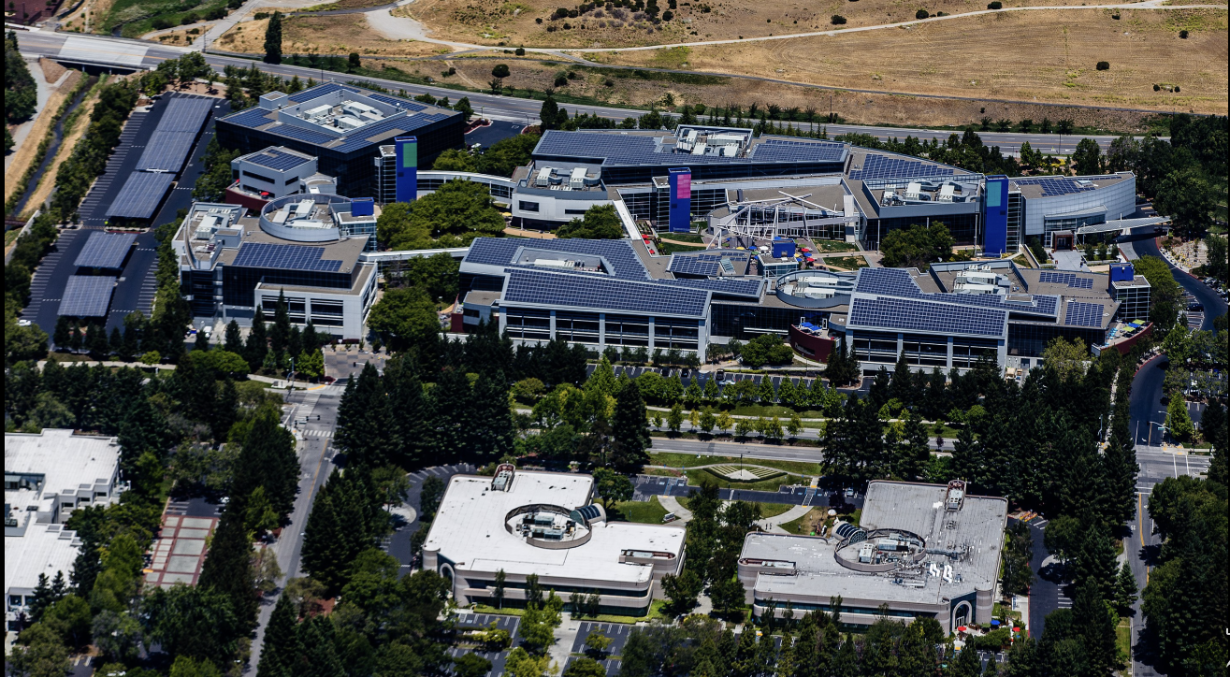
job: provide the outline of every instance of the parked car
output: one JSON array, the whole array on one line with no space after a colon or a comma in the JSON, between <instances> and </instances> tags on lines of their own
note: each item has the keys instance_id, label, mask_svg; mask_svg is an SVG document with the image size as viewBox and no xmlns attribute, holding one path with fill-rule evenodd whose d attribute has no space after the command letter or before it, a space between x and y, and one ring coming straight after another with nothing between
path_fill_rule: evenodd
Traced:
<instances>
[{"instance_id":1,"label":"parked car","mask_svg":"<svg viewBox=\"0 0 1230 677\"><path fill-rule=\"evenodd\" d=\"M1198 302L1188 304L1188 311L1198 312L1205 310L1202 304Z\"/></svg>"}]
</instances>

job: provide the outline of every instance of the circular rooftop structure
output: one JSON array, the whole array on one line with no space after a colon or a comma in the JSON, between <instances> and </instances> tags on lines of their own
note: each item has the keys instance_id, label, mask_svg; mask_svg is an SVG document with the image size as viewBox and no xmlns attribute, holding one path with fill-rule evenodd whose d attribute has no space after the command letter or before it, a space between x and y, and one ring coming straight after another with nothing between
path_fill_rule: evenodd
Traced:
<instances>
[{"instance_id":1,"label":"circular rooftop structure","mask_svg":"<svg viewBox=\"0 0 1230 677\"><path fill-rule=\"evenodd\" d=\"M918 534L899 529L878 529L868 532L845 522L837 528L837 534L842 537L833 554L837 562L845 568L861 572L880 573L916 566L926 557L926 543Z\"/></svg>"},{"instance_id":2,"label":"circular rooftop structure","mask_svg":"<svg viewBox=\"0 0 1230 677\"><path fill-rule=\"evenodd\" d=\"M339 240L342 236L333 214L337 207L350 204L353 200L343 196L324 194L305 194L299 193L270 201L262 208L259 221L261 230L277 238L294 242L319 243Z\"/></svg>"},{"instance_id":3,"label":"circular rooftop structure","mask_svg":"<svg viewBox=\"0 0 1230 677\"><path fill-rule=\"evenodd\" d=\"M592 505L573 510L560 506L545 504L531 504L516 508L508 512L505 517L505 528L509 533L523 538L527 544L546 549L567 549L580 546L589 541L592 536L590 524L605 519L605 515L600 506Z\"/></svg>"},{"instance_id":4,"label":"circular rooftop structure","mask_svg":"<svg viewBox=\"0 0 1230 677\"><path fill-rule=\"evenodd\" d=\"M849 303L850 293L854 290L855 279L852 275L812 269L808 269L787 274L780 277L775 281L775 293L778 299L790 305L806 308L829 308Z\"/></svg>"}]
</instances>

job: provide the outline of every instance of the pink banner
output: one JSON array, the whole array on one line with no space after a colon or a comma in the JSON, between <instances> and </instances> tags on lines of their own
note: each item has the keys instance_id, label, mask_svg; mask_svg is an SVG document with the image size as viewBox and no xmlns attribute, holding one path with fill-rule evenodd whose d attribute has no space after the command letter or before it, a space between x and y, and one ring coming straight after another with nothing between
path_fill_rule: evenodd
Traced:
<instances>
[{"instance_id":1,"label":"pink banner","mask_svg":"<svg viewBox=\"0 0 1230 677\"><path fill-rule=\"evenodd\" d=\"M676 199L691 199L691 176L689 172L688 174L680 174L676 175L677 183L677 190Z\"/></svg>"}]
</instances>

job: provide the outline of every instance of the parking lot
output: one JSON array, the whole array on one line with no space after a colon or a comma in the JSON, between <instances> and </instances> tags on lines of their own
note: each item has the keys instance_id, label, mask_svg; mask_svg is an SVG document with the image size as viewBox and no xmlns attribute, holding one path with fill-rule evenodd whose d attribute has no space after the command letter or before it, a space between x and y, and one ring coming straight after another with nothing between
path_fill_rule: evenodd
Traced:
<instances>
[{"instance_id":1,"label":"parking lot","mask_svg":"<svg viewBox=\"0 0 1230 677\"><path fill-rule=\"evenodd\" d=\"M520 618L513 616L494 614L484 614L460 613L456 618L456 626L459 630L466 629L488 629L494 624L496 628L507 631L513 639L512 647L517 646L519 641L518 629ZM475 654L490 661L492 665L491 671L487 674L491 677L503 677L505 670L505 665L509 651L489 651L468 647L451 647L445 652L454 659L467 654Z\"/></svg>"},{"instance_id":2,"label":"parking lot","mask_svg":"<svg viewBox=\"0 0 1230 677\"><path fill-rule=\"evenodd\" d=\"M762 503L772 503L821 507L851 503L857 507L862 505L862 496L856 493L849 496L837 496L832 492L793 483L800 478L782 477L783 485L777 492L719 488L719 499L726 501L737 500ZM633 501L647 501L652 496L667 496L686 497L699 487L688 485L686 478L638 475L634 482Z\"/></svg>"}]
</instances>

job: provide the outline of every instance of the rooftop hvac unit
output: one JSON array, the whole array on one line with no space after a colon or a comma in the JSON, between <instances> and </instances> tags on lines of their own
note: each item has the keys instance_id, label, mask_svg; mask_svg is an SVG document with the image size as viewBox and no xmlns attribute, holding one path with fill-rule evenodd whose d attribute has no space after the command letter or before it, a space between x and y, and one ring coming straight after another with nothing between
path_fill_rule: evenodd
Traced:
<instances>
[{"instance_id":1,"label":"rooftop hvac unit","mask_svg":"<svg viewBox=\"0 0 1230 677\"><path fill-rule=\"evenodd\" d=\"M543 259L536 259L533 263L534 266L561 268L568 268L575 267L573 263L565 260Z\"/></svg>"},{"instance_id":2,"label":"rooftop hvac unit","mask_svg":"<svg viewBox=\"0 0 1230 677\"><path fill-rule=\"evenodd\" d=\"M298 202L294 207L296 216L301 217L308 215L311 211L314 204L314 200L306 199Z\"/></svg>"},{"instance_id":3,"label":"rooftop hvac unit","mask_svg":"<svg viewBox=\"0 0 1230 677\"><path fill-rule=\"evenodd\" d=\"M804 290L803 297L814 299L822 299L833 298L835 295L835 290L827 289L808 288Z\"/></svg>"},{"instance_id":4,"label":"rooftop hvac unit","mask_svg":"<svg viewBox=\"0 0 1230 677\"><path fill-rule=\"evenodd\" d=\"M943 572L943 578L945 582L949 583L953 583L953 568L950 564L945 564Z\"/></svg>"},{"instance_id":5,"label":"rooftop hvac unit","mask_svg":"<svg viewBox=\"0 0 1230 677\"><path fill-rule=\"evenodd\" d=\"M697 143L690 154L695 155L704 155L707 148L707 144L703 143Z\"/></svg>"},{"instance_id":6,"label":"rooftop hvac unit","mask_svg":"<svg viewBox=\"0 0 1230 677\"><path fill-rule=\"evenodd\" d=\"M938 199L939 202L952 202L955 188L952 184L946 184L941 189Z\"/></svg>"},{"instance_id":7,"label":"rooftop hvac unit","mask_svg":"<svg viewBox=\"0 0 1230 677\"><path fill-rule=\"evenodd\" d=\"M544 167L538 170L535 185L541 187L545 187L549 185L552 173L552 169L548 167Z\"/></svg>"},{"instance_id":8,"label":"rooftop hvac unit","mask_svg":"<svg viewBox=\"0 0 1230 677\"><path fill-rule=\"evenodd\" d=\"M722 147L721 152L722 157L736 157L738 150L738 145L727 145Z\"/></svg>"},{"instance_id":9,"label":"rooftop hvac unit","mask_svg":"<svg viewBox=\"0 0 1230 677\"><path fill-rule=\"evenodd\" d=\"M734 145L736 146L742 143L744 137L736 134L716 134L708 137L708 143L711 145Z\"/></svg>"},{"instance_id":10,"label":"rooftop hvac unit","mask_svg":"<svg viewBox=\"0 0 1230 677\"><path fill-rule=\"evenodd\" d=\"M904 198L909 199L915 200L919 199L919 195L921 190L921 182L908 182Z\"/></svg>"},{"instance_id":11,"label":"rooftop hvac unit","mask_svg":"<svg viewBox=\"0 0 1230 677\"><path fill-rule=\"evenodd\" d=\"M586 175L586 169L583 167L576 167L571 172L569 183L569 187L573 189L579 190L584 188Z\"/></svg>"},{"instance_id":12,"label":"rooftop hvac unit","mask_svg":"<svg viewBox=\"0 0 1230 677\"><path fill-rule=\"evenodd\" d=\"M335 119L335 125L345 129L357 129L365 124L356 117L346 116L342 116Z\"/></svg>"},{"instance_id":13,"label":"rooftop hvac unit","mask_svg":"<svg viewBox=\"0 0 1230 677\"><path fill-rule=\"evenodd\" d=\"M308 110L303 113L307 117L321 117L327 115L331 111L331 107L328 105L323 105Z\"/></svg>"},{"instance_id":14,"label":"rooftop hvac unit","mask_svg":"<svg viewBox=\"0 0 1230 677\"><path fill-rule=\"evenodd\" d=\"M838 284L838 280L833 278L821 277L809 277L807 281L808 286L813 287L836 287Z\"/></svg>"}]
</instances>

